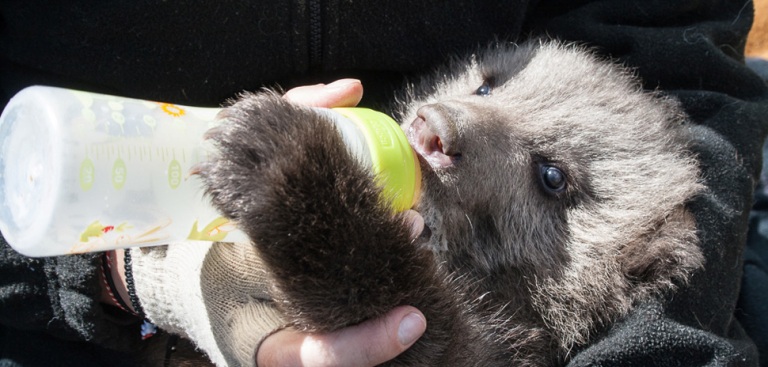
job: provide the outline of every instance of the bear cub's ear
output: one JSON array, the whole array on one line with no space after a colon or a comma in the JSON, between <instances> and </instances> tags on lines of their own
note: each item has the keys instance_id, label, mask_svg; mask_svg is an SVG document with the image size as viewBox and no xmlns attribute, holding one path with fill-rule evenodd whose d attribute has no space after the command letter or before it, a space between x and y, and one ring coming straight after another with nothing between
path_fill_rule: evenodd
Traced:
<instances>
[{"instance_id":1,"label":"bear cub's ear","mask_svg":"<svg viewBox=\"0 0 768 367\"><path fill-rule=\"evenodd\" d=\"M666 217L660 218L655 227L647 230L646 234L627 244L621 248L618 260L625 277L638 288L634 295L634 299L646 297L651 293L672 289L686 282L688 277L692 271L703 266L704 262L703 256L698 248L699 241L696 232L696 223L693 216L684 205L680 205L669 213Z\"/></svg>"}]
</instances>

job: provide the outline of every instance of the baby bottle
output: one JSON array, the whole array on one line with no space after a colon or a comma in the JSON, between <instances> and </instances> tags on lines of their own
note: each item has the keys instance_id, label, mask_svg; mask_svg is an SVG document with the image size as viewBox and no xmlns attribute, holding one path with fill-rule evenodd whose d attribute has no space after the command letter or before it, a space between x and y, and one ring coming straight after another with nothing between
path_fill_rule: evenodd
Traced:
<instances>
[{"instance_id":1,"label":"baby bottle","mask_svg":"<svg viewBox=\"0 0 768 367\"><path fill-rule=\"evenodd\" d=\"M0 232L15 250L27 256L49 256L107 250L126 247L158 245L174 241L247 241L247 237L214 209L204 194L201 178L189 173L192 167L216 154L215 147L203 138L205 131L219 123L215 118L220 109L182 106L50 87L34 86L21 91L11 99L0 117ZM399 126L385 114L362 108L319 109L333 119L351 154L373 171L385 197L397 212L410 208L416 199L420 185L420 170L413 152Z\"/></svg>"}]
</instances>

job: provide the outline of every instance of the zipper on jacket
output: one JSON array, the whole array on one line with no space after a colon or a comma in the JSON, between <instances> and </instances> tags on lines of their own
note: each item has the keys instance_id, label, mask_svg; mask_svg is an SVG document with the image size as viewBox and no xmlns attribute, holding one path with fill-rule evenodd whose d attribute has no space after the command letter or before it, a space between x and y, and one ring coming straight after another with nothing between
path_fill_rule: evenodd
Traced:
<instances>
[{"instance_id":1,"label":"zipper on jacket","mask_svg":"<svg viewBox=\"0 0 768 367\"><path fill-rule=\"evenodd\" d=\"M320 0L308 0L309 22L309 66L310 70L322 67L322 6Z\"/></svg>"}]
</instances>

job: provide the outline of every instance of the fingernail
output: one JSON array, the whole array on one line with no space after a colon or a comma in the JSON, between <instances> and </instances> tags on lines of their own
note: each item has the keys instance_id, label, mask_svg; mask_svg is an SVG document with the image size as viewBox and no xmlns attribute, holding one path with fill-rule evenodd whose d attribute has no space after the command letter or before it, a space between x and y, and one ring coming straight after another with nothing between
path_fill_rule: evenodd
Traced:
<instances>
[{"instance_id":1,"label":"fingernail","mask_svg":"<svg viewBox=\"0 0 768 367\"><path fill-rule=\"evenodd\" d=\"M422 335L426 328L426 322L422 316L416 313L409 313L402 319L398 329L398 340L402 345L407 346L413 343Z\"/></svg>"},{"instance_id":2,"label":"fingernail","mask_svg":"<svg viewBox=\"0 0 768 367\"><path fill-rule=\"evenodd\" d=\"M419 216L415 216L411 218L411 223L410 234L411 238L415 239L420 236L421 232L422 234L426 227L426 226L423 219Z\"/></svg>"},{"instance_id":3,"label":"fingernail","mask_svg":"<svg viewBox=\"0 0 768 367\"><path fill-rule=\"evenodd\" d=\"M340 79L328 84L324 86L324 88L329 89L341 89L345 88L350 85L355 84L359 84L360 82L359 80L355 79Z\"/></svg>"},{"instance_id":4,"label":"fingernail","mask_svg":"<svg viewBox=\"0 0 768 367\"><path fill-rule=\"evenodd\" d=\"M426 226L423 217L417 212L411 209L402 212L404 222L410 227L410 237L411 241L415 240L423 233Z\"/></svg>"}]
</instances>

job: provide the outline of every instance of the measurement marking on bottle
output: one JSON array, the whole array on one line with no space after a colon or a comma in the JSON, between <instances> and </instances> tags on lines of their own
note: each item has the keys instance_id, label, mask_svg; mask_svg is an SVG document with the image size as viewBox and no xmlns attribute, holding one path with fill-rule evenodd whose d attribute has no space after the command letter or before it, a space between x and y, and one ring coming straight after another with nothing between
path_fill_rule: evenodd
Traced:
<instances>
[{"instance_id":1,"label":"measurement marking on bottle","mask_svg":"<svg viewBox=\"0 0 768 367\"><path fill-rule=\"evenodd\" d=\"M146 146L141 147L141 153L142 161L145 157L150 161L152 161L151 153L151 149L148 145L144 145Z\"/></svg>"},{"instance_id":2,"label":"measurement marking on bottle","mask_svg":"<svg viewBox=\"0 0 768 367\"><path fill-rule=\"evenodd\" d=\"M170 163L168 167L168 181L170 189L174 189L178 188L181 183L182 179L182 171L181 166L177 160L173 159Z\"/></svg>"},{"instance_id":3,"label":"measurement marking on bottle","mask_svg":"<svg viewBox=\"0 0 768 367\"><path fill-rule=\"evenodd\" d=\"M98 148L92 145L88 147L88 152L86 153L88 156L92 156L96 159L98 160L99 155L98 154Z\"/></svg>"},{"instance_id":4,"label":"measurement marking on bottle","mask_svg":"<svg viewBox=\"0 0 768 367\"><path fill-rule=\"evenodd\" d=\"M79 181L82 191L87 191L91 189L95 181L95 168L93 163L90 159L86 157L81 164L79 174Z\"/></svg>"},{"instance_id":5,"label":"measurement marking on bottle","mask_svg":"<svg viewBox=\"0 0 768 367\"><path fill-rule=\"evenodd\" d=\"M112 170L112 181L113 187L117 190L122 189L125 184L127 177L127 169L125 164L123 160L119 158L117 158L114 163Z\"/></svg>"}]
</instances>

